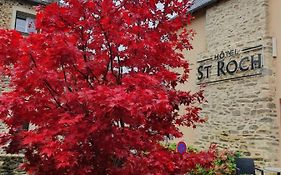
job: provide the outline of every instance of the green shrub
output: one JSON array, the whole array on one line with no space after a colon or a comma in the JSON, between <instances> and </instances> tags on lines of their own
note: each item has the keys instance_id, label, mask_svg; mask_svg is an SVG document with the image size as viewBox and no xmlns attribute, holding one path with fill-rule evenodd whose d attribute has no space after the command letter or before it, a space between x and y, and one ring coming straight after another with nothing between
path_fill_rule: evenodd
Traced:
<instances>
[{"instance_id":1,"label":"green shrub","mask_svg":"<svg viewBox=\"0 0 281 175\"><path fill-rule=\"evenodd\" d=\"M205 168L198 165L196 167L190 174L191 175L230 175L235 174L236 165L235 164L235 158L239 157L241 156L239 152L233 152L226 149L218 149L217 147L215 154L216 157L211 168ZM162 145L171 151L176 151L176 148L177 144L173 143L168 143L170 144ZM193 146L188 146L187 148L187 152L199 152L199 149Z\"/></svg>"},{"instance_id":2,"label":"green shrub","mask_svg":"<svg viewBox=\"0 0 281 175\"><path fill-rule=\"evenodd\" d=\"M194 175L198 174L203 175L231 175L235 174L236 168L235 162L235 158L240 157L240 153L236 152L232 152L226 149L222 150L217 150L216 153L216 158L213 163L213 165L212 167L208 169L198 166L197 167L191 174Z\"/></svg>"}]
</instances>

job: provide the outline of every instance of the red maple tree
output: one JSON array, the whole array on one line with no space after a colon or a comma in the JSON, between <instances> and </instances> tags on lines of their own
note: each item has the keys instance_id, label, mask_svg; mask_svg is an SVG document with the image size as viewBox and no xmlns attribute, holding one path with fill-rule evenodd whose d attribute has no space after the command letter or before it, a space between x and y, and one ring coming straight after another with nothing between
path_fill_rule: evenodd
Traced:
<instances>
[{"instance_id":1,"label":"red maple tree","mask_svg":"<svg viewBox=\"0 0 281 175\"><path fill-rule=\"evenodd\" d=\"M7 144L6 151L10 153L24 153L26 161L22 168L33 174L72 174L76 175L95 174L182 174L188 172L198 164L205 166L209 165L213 157L211 152L206 152L181 155L175 152L171 152L161 146L161 142L166 137L172 136L177 138L183 136L177 126L193 126L198 122L202 122L198 115L201 109L195 105L203 100L202 91L194 94L176 89L177 84L186 82L189 70L188 64L181 51L185 49L192 49L189 41L193 33L182 28L191 21L191 16L187 14L190 3L186 0L67 0L61 5L54 3L39 9L36 22L37 32L24 37L16 31L0 30L0 65L2 76L9 80L9 84L2 84L10 90L1 93L0 102L0 118L7 126L8 132L2 136L2 144ZM180 106L185 106L185 113L180 116L179 111Z\"/></svg>"}]
</instances>

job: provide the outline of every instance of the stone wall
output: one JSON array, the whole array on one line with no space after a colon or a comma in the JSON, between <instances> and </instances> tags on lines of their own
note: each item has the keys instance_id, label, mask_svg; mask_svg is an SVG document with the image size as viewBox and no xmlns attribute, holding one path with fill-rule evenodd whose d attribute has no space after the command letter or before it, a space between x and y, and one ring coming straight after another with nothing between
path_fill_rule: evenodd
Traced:
<instances>
[{"instance_id":1,"label":"stone wall","mask_svg":"<svg viewBox=\"0 0 281 175\"><path fill-rule=\"evenodd\" d=\"M0 28L9 28L10 30L12 23L11 25L12 21L13 11L13 7L18 7L30 10L34 10L34 4L27 3L26 0L0 0Z\"/></svg>"},{"instance_id":2,"label":"stone wall","mask_svg":"<svg viewBox=\"0 0 281 175\"><path fill-rule=\"evenodd\" d=\"M262 53L264 59L262 68L257 71L259 75L236 78L234 77L241 77L245 73L237 71L231 75L216 76L217 70L212 71L209 79L222 81L207 83L205 89L205 96L208 101L203 107L202 116L207 116L209 120L197 128L198 136L195 144L203 148L207 148L211 142L218 143L220 147L241 151L243 155L254 158L260 166L266 165L271 166L277 165L279 159L278 155L279 145L279 121L277 114L275 101L276 89L275 91L276 60L272 57L271 38L267 36L267 0L226 0L218 3L207 9L206 14L206 40L207 48L206 52L200 54L197 59L200 60L212 57L222 51L233 49L242 50L244 48L262 45L261 49L254 49L246 52L240 53L236 56L222 59L237 60L243 58L245 55L250 54ZM197 67L203 64L215 62L218 60L210 59L199 63L198 62ZM203 79L197 83L207 82L207 80ZM228 80L223 80L228 78L235 78Z\"/></svg>"},{"instance_id":3,"label":"stone wall","mask_svg":"<svg viewBox=\"0 0 281 175\"><path fill-rule=\"evenodd\" d=\"M0 155L0 174L3 175L23 175L27 174L23 171L19 169L19 164L23 162L23 156L19 155L13 155L7 154L5 155Z\"/></svg>"}]
</instances>

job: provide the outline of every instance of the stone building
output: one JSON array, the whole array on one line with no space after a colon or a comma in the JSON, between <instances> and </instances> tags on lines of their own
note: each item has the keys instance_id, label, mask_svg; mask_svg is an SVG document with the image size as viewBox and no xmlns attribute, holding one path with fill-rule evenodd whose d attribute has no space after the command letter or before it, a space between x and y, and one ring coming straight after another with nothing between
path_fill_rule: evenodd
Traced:
<instances>
[{"instance_id":1,"label":"stone building","mask_svg":"<svg viewBox=\"0 0 281 175\"><path fill-rule=\"evenodd\" d=\"M15 29L23 33L23 34L27 34L35 31L34 23L35 15L35 6L38 5L43 5L52 2L56 1L54 0L0 0L0 28Z\"/></svg>"},{"instance_id":2,"label":"stone building","mask_svg":"<svg viewBox=\"0 0 281 175\"><path fill-rule=\"evenodd\" d=\"M189 83L181 88L190 89L195 92L204 84L205 95L207 102L202 105L203 110L200 116L209 118L207 122L198 126L195 130L183 128L186 143L201 147L206 148L213 142L218 143L219 147L228 148L231 150L239 150L244 155L255 159L260 166L276 166L281 165L280 122L281 75L281 25L280 21L281 13L281 0L195 0L191 12L195 18L190 26L187 26L188 29L194 29L197 34L192 42L194 49L185 53L186 59L188 59L191 65L191 71Z\"/></svg>"}]
</instances>

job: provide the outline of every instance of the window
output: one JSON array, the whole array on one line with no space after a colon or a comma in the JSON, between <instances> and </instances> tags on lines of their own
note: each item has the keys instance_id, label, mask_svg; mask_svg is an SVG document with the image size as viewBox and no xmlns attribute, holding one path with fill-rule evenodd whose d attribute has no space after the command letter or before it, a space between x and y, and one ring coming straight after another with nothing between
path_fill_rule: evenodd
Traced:
<instances>
[{"instance_id":1,"label":"window","mask_svg":"<svg viewBox=\"0 0 281 175\"><path fill-rule=\"evenodd\" d=\"M35 25L35 15L19 11L16 11L16 16L14 29L16 29L18 31L22 32L24 34L34 33L36 32Z\"/></svg>"}]
</instances>

